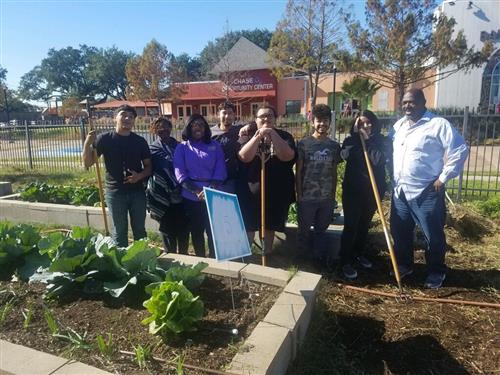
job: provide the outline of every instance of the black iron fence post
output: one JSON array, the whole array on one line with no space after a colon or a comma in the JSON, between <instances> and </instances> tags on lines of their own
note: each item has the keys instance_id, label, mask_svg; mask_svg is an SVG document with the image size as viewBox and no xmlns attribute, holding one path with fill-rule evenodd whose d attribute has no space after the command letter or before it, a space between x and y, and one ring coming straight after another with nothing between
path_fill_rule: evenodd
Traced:
<instances>
[{"instance_id":1,"label":"black iron fence post","mask_svg":"<svg viewBox=\"0 0 500 375\"><path fill-rule=\"evenodd\" d=\"M27 120L24 121L25 129L25 134L27 149L28 160L29 168L32 169L33 169L33 163L31 146L30 133L29 125Z\"/></svg>"},{"instance_id":2,"label":"black iron fence post","mask_svg":"<svg viewBox=\"0 0 500 375\"><path fill-rule=\"evenodd\" d=\"M83 147L85 140L86 136L85 129L85 123L83 118L81 117L80 116L79 122L80 128L80 132L82 145L82 149L83 151Z\"/></svg>"}]
</instances>

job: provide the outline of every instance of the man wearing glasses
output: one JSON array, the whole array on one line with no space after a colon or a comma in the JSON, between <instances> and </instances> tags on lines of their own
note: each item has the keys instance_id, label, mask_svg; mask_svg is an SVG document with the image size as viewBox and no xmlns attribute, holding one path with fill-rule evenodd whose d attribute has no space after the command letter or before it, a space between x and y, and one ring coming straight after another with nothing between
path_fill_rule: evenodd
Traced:
<instances>
[{"instance_id":1,"label":"man wearing glasses","mask_svg":"<svg viewBox=\"0 0 500 375\"><path fill-rule=\"evenodd\" d=\"M241 197L241 205L246 227L250 240L253 240L255 233L260 227L260 168L261 164L258 155L259 150L267 150L269 158L265 165L266 177L266 224L265 247L266 251L271 252L274 239L274 231L284 232L289 205L295 201L295 193L293 167L296 156L296 148L293 136L288 132L275 128L276 120L276 112L273 106L263 105L258 110L256 114L257 131L242 147L238 155L245 168L246 188Z\"/></svg>"}]
</instances>

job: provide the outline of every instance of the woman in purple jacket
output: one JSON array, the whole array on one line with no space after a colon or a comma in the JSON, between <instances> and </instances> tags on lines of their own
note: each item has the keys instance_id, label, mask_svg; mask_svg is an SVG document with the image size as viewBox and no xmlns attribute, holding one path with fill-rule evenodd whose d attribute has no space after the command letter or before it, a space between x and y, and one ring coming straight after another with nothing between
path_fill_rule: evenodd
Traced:
<instances>
[{"instance_id":1,"label":"woman in purple jacket","mask_svg":"<svg viewBox=\"0 0 500 375\"><path fill-rule=\"evenodd\" d=\"M207 233L209 248L209 256L214 258L214 250L203 189L204 186L216 188L226 180L227 176L223 151L219 143L212 141L210 128L204 117L198 114L194 114L189 119L182 133L183 142L176 147L174 157L174 165L175 175L182 188L182 195L184 199L184 205L189 223L193 246L197 256L205 257L205 246L204 233Z\"/></svg>"}]
</instances>

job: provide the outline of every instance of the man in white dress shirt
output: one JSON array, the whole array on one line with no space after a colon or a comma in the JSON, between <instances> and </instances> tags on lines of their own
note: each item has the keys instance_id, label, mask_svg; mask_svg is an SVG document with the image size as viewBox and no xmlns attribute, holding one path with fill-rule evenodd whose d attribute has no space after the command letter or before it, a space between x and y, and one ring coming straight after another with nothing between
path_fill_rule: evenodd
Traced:
<instances>
[{"instance_id":1,"label":"man in white dress shirt","mask_svg":"<svg viewBox=\"0 0 500 375\"><path fill-rule=\"evenodd\" d=\"M413 242L415 225L418 224L424 233L427 242L426 257L428 272L425 287L435 289L440 288L446 276L447 268L445 264L446 241L444 231L446 211L445 202L445 184L460 173L468 154L468 150L463 138L446 119L437 116L427 110L425 97L421 89L410 89L404 94L402 106L406 115L396 122L389 135L393 142L393 192L391 210L391 233L394 240L395 250L401 277L407 276L413 272Z\"/></svg>"}]
</instances>

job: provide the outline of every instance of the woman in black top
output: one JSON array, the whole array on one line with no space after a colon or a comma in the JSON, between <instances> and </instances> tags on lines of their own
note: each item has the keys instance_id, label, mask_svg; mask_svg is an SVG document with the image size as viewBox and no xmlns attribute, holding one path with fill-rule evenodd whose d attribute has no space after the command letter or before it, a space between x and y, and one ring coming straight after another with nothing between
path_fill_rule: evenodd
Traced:
<instances>
[{"instance_id":1,"label":"woman in black top","mask_svg":"<svg viewBox=\"0 0 500 375\"><path fill-rule=\"evenodd\" d=\"M159 229L163 242L165 251L168 252L187 254L189 233L187 220L184 212L184 208L182 203L181 188L175 177L173 163L173 159L174 151L178 143L174 138L170 136L172 128L172 123L165 117L159 117L151 124L150 132L158 137L150 146L153 168L153 174L150 178L148 185L147 195L148 207L151 217L160 223Z\"/></svg>"},{"instance_id":2,"label":"woman in black top","mask_svg":"<svg viewBox=\"0 0 500 375\"><path fill-rule=\"evenodd\" d=\"M341 238L341 248L340 252L342 271L345 277L349 279L357 279L357 272L354 266L356 260L363 268L372 268L372 263L363 255L370 222L376 210L376 203L364 156L360 137L364 137L369 159L371 163L379 193L383 197L385 190L385 175L386 145L385 138L380 132L380 125L378 119L374 113L365 109L356 120L350 131L350 136L346 138L342 146L341 157L347 162L343 183L342 202L344 217L344 227Z\"/></svg>"}]
</instances>

